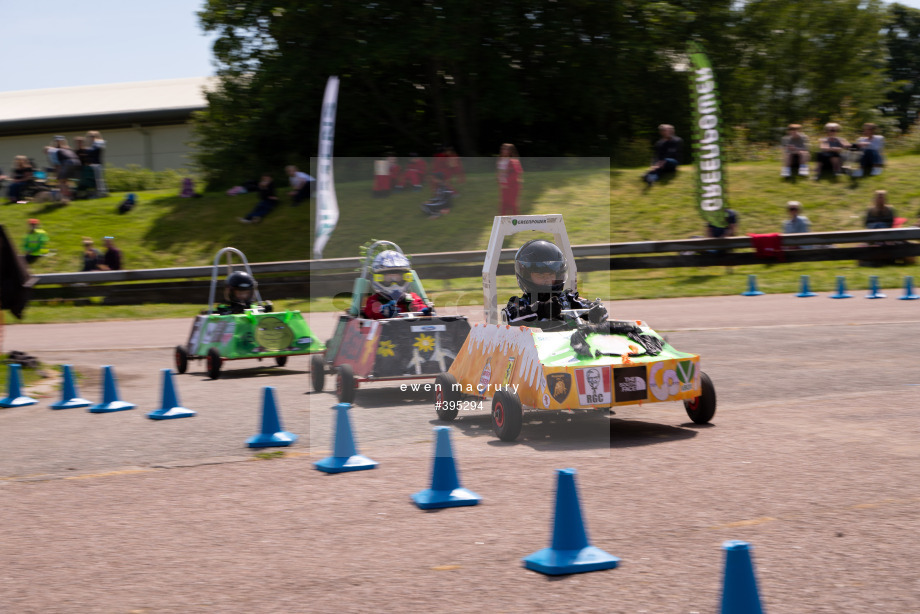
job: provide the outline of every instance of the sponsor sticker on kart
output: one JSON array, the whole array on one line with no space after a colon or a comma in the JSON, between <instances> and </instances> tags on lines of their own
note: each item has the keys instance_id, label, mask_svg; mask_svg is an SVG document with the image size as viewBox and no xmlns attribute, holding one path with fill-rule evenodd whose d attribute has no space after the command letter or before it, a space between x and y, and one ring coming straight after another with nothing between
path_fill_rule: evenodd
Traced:
<instances>
[{"instance_id":1,"label":"sponsor sticker on kart","mask_svg":"<svg viewBox=\"0 0 920 614\"><path fill-rule=\"evenodd\" d=\"M301 337L296 340L297 345L308 345L312 343L312 338L310 337Z\"/></svg>"},{"instance_id":2,"label":"sponsor sticker on kart","mask_svg":"<svg viewBox=\"0 0 920 614\"><path fill-rule=\"evenodd\" d=\"M568 396L571 389L572 377L569 373L551 373L546 376L548 390L557 403L563 405Z\"/></svg>"},{"instance_id":3,"label":"sponsor sticker on kart","mask_svg":"<svg viewBox=\"0 0 920 614\"><path fill-rule=\"evenodd\" d=\"M615 398L616 402L631 402L648 400L648 387L646 367L643 365L630 367L614 368L614 380Z\"/></svg>"},{"instance_id":4,"label":"sponsor sticker on kart","mask_svg":"<svg viewBox=\"0 0 920 614\"><path fill-rule=\"evenodd\" d=\"M599 405L611 403L611 380L609 367L590 367L586 368L575 369L575 377L580 405Z\"/></svg>"},{"instance_id":5,"label":"sponsor sticker on kart","mask_svg":"<svg viewBox=\"0 0 920 614\"><path fill-rule=\"evenodd\" d=\"M410 326L411 332L433 332L446 331L446 325L442 324L437 325L414 325Z\"/></svg>"},{"instance_id":6,"label":"sponsor sticker on kart","mask_svg":"<svg viewBox=\"0 0 920 614\"><path fill-rule=\"evenodd\" d=\"M690 360L678 362L675 369L680 385L680 390L684 392L692 390L694 386L694 380L696 373L696 365Z\"/></svg>"}]
</instances>

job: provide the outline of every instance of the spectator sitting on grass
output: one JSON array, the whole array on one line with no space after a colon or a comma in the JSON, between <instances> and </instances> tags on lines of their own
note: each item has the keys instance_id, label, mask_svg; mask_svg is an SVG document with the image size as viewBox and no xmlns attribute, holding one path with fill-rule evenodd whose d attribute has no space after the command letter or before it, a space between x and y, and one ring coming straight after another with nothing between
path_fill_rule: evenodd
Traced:
<instances>
[{"instance_id":1,"label":"spectator sitting on grass","mask_svg":"<svg viewBox=\"0 0 920 614\"><path fill-rule=\"evenodd\" d=\"M23 191L33 180L34 169L28 158L23 155L17 155L14 159L11 177L12 181L9 186L8 191L8 205L17 202L22 202L22 195ZM0 172L1 177L3 172Z\"/></svg>"},{"instance_id":2,"label":"spectator sitting on grass","mask_svg":"<svg viewBox=\"0 0 920 614\"><path fill-rule=\"evenodd\" d=\"M243 218L238 218L241 223L258 223L274 209L278 202L278 198L275 192L275 185L272 176L268 173L263 173L258 186L259 201L252 211Z\"/></svg>"},{"instance_id":3,"label":"spectator sitting on grass","mask_svg":"<svg viewBox=\"0 0 920 614\"><path fill-rule=\"evenodd\" d=\"M802 127L800 124L790 124L787 128L787 134L783 137L781 142L783 151L783 165L781 171L781 177L786 178L793 178L795 166L798 166L798 174L805 177L808 177L809 148L808 137L800 132Z\"/></svg>"},{"instance_id":4,"label":"spectator sitting on grass","mask_svg":"<svg viewBox=\"0 0 920 614\"><path fill-rule=\"evenodd\" d=\"M429 215L429 219L434 219L440 217L449 213L454 194L454 192L448 185L444 173L440 172L436 172L432 176L435 192L433 197L421 205L421 210L425 213Z\"/></svg>"},{"instance_id":5,"label":"spectator sitting on grass","mask_svg":"<svg viewBox=\"0 0 920 614\"><path fill-rule=\"evenodd\" d=\"M289 193L292 198L291 206L298 206L305 200L309 200L315 181L313 177L306 173L299 170L297 166L292 165L288 165L285 169L289 177L290 185L292 189Z\"/></svg>"},{"instance_id":6,"label":"spectator sitting on grass","mask_svg":"<svg viewBox=\"0 0 920 614\"><path fill-rule=\"evenodd\" d=\"M861 171L861 176L874 176L880 174L884 163L882 155L882 151L884 147L884 137L880 135L876 134L877 126L873 123L867 123L863 125L863 136L859 137L855 144L863 153L860 163Z\"/></svg>"},{"instance_id":7,"label":"spectator sitting on grass","mask_svg":"<svg viewBox=\"0 0 920 614\"><path fill-rule=\"evenodd\" d=\"M675 136L673 126L669 124L662 124L658 127L661 138L654 144L654 160L649 170L643 175L643 180L650 186L664 175L674 174L679 163L678 160L683 142L680 138Z\"/></svg>"},{"instance_id":8,"label":"spectator sitting on grass","mask_svg":"<svg viewBox=\"0 0 920 614\"><path fill-rule=\"evenodd\" d=\"M868 229L878 229L891 228L894 226L895 212L894 208L887 204L887 190L876 190L874 195L873 206L868 209L865 216L865 227Z\"/></svg>"},{"instance_id":9,"label":"spectator sitting on grass","mask_svg":"<svg viewBox=\"0 0 920 614\"><path fill-rule=\"evenodd\" d=\"M811 224L808 218L800 214L802 207L801 203L797 201L790 201L786 204L789 215L789 219L785 220L783 224L783 234L804 233L810 232Z\"/></svg>"},{"instance_id":10,"label":"spectator sitting on grass","mask_svg":"<svg viewBox=\"0 0 920 614\"><path fill-rule=\"evenodd\" d=\"M107 250L103 257L105 268L108 270L121 270L122 266L122 251L114 245L114 236L105 236L104 240Z\"/></svg>"},{"instance_id":11,"label":"spectator sitting on grass","mask_svg":"<svg viewBox=\"0 0 920 614\"><path fill-rule=\"evenodd\" d=\"M84 237L83 242L83 267L80 272L103 270L104 265L102 255L94 246L94 242L89 237Z\"/></svg>"},{"instance_id":12,"label":"spectator sitting on grass","mask_svg":"<svg viewBox=\"0 0 920 614\"><path fill-rule=\"evenodd\" d=\"M39 228L40 220L32 218L28 220L30 228L24 239L23 246L24 257L27 263L31 264L49 253L47 246L50 239L45 230Z\"/></svg>"},{"instance_id":13,"label":"spectator sitting on grass","mask_svg":"<svg viewBox=\"0 0 920 614\"><path fill-rule=\"evenodd\" d=\"M835 175L842 175L842 152L851 147L850 143L839 136L840 125L832 122L825 125L826 136L821 138L819 142L820 151L817 154L817 160L814 171L814 181L820 180L822 174L829 166Z\"/></svg>"}]
</instances>

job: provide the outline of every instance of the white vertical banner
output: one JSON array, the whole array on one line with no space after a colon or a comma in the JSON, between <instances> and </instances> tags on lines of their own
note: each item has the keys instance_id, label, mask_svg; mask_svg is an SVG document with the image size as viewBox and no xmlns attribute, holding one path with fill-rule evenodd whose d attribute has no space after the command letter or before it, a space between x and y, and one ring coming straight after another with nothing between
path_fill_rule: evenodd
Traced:
<instances>
[{"instance_id":1,"label":"white vertical banner","mask_svg":"<svg viewBox=\"0 0 920 614\"><path fill-rule=\"evenodd\" d=\"M335 190L332 161L335 123L339 82L338 77L333 76L328 79L323 100L321 118L317 168L317 193L316 226L314 244L314 257L321 260L323 250L329 239L337 223L339 216L339 212Z\"/></svg>"}]
</instances>

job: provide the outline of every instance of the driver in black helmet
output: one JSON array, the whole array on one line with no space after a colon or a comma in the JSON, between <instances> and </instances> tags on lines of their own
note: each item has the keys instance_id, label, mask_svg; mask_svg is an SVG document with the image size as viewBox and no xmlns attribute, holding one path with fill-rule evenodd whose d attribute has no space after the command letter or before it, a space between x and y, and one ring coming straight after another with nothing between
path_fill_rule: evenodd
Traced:
<instances>
[{"instance_id":1,"label":"driver in black helmet","mask_svg":"<svg viewBox=\"0 0 920 614\"><path fill-rule=\"evenodd\" d=\"M577 291L565 290L567 264L561 250L551 242L543 240L531 240L521 246L515 256L515 271L518 284L524 294L520 297L512 297L503 311L507 321L511 324L524 325L529 322L541 320L562 320L562 309L579 309L590 310L581 316L593 322L599 322L606 318L607 314L606 310L600 303L579 297Z\"/></svg>"},{"instance_id":2,"label":"driver in black helmet","mask_svg":"<svg viewBox=\"0 0 920 614\"><path fill-rule=\"evenodd\" d=\"M218 313L222 315L231 314L242 314L247 309L251 308L255 294L256 282L249 274L243 271L234 271L229 275L225 281L225 297L227 304L218 306Z\"/></svg>"}]
</instances>

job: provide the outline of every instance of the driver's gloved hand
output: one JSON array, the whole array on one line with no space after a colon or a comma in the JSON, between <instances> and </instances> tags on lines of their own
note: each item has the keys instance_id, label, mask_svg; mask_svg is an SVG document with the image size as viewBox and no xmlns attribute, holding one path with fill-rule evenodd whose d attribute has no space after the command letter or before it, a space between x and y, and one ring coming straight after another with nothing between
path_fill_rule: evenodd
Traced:
<instances>
[{"instance_id":1,"label":"driver's gloved hand","mask_svg":"<svg viewBox=\"0 0 920 614\"><path fill-rule=\"evenodd\" d=\"M559 297L554 295L549 300L543 301L537 301L534 305L537 316L542 319L559 319L561 316L562 305Z\"/></svg>"},{"instance_id":2,"label":"driver's gloved hand","mask_svg":"<svg viewBox=\"0 0 920 614\"><path fill-rule=\"evenodd\" d=\"M598 324L606 321L608 314L607 310L602 304L596 304L590 308L590 309L586 315L589 322L593 324Z\"/></svg>"},{"instance_id":3,"label":"driver's gloved hand","mask_svg":"<svg viewBox=\"0 0 920 614\"><path fill-rule=\"evenodd\" d=\"M400 312L397 306L395 300L392 300L387 303L381 305L381 314L386 318L391 318L395 317Z\"/></svg>"}]
</instances>

